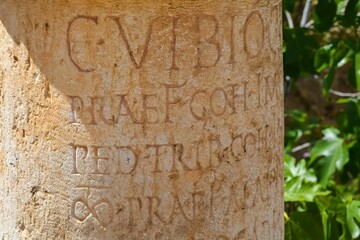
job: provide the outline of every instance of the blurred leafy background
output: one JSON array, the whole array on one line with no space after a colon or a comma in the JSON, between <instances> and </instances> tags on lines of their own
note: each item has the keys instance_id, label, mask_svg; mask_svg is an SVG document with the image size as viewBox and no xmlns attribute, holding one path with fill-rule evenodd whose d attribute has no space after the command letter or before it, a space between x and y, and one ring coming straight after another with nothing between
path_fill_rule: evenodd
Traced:
<instances>
[{"instance_id":1,"label":"blurred leafy background","mask_svg":"<svg viewBox=\"0 0 360 240\"><path fill-rule=\"evenodd\" d=\"M283 0L285 88L287 92L285 98L286 113L285 152L285 239L294 240L360 239L360 92L360 0Z\"/></svg>"}]
</instances>

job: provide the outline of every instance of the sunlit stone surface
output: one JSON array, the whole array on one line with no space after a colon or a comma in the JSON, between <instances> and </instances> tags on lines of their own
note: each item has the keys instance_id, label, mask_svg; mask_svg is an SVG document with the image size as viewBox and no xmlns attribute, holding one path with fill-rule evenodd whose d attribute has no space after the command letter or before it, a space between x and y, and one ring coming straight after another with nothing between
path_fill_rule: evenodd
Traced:
<instances>
[{"instance_id":1,"label":"sunlit stone surface","mask_svg":"<svg viewBox=\"0 0 360 240\"><path fill-rule=\"evenodd\" d=\"M171 0L146 1L128 0L1 0L0 5L0 100L1 104L0 121L0 239L181 239L198 240L283 239L283 169L282 165L283 127L283 96L282 73L281 1L255 0Z\"/></svg>"}]
</instances>

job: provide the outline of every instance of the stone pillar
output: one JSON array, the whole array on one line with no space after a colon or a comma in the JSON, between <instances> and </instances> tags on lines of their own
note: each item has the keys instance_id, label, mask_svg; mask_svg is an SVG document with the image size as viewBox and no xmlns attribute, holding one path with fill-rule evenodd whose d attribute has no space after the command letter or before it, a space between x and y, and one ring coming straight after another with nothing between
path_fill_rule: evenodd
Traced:
<instances>
[{"instance_id":1,"label":"stone pillar","mask_svg":"<svg viewBox=\"0 0 360 240\"><path fill-rule=\"evenodd\" d=\"M283 238L283 113L281 1L257 0L198 0L194 1L182 0L157 1L139 0L43 0L0 0L0 100L1 104L0 121L0 239L173 239L218 240L263 239L278 240Z\"/></svg>"}]
</instances>

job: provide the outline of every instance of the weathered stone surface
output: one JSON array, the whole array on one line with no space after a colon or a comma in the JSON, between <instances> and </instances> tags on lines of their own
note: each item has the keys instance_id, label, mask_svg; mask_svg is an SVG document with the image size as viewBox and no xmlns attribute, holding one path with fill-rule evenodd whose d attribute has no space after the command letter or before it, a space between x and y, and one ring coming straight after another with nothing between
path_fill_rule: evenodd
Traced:
<instances>
[{"instance_id":1,"label":"weathered stone surface","mask_svg":"<svg viewBox=\"0 0 360 240\"><path fill-rule=\"evenodd\" d=\"M226 0L161 0L157 1L117 0L48 0L44 1L16 0L1 0L0 5L0 80L1 85L0 204L0 239L245 239L282 239L283 217L283 176L282 172L283 104L281 30L281 1L255 0L234 1Z\"/></svg>"}]
</instances>

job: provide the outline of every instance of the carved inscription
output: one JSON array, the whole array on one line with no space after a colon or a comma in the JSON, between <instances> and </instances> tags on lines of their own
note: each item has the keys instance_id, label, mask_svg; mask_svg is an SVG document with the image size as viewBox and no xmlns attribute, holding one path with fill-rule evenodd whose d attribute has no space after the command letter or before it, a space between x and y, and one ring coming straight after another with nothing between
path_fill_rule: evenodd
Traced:
<instances>
[{"instance_id":1,"label":"carved inscription","mask_svg":"<svg viewBox=\"0 0 360 240\"><path fill-rule=\"evenodd\" d=\"M73 199L71 211L74 218L82 222L92 217L102 226L106 226L114 221L120 221L123 226L131 226L180 224L180 222L194 222L207 219L214 221L219 221L234 215L242 216L249 210L263 206L270 207L271 192L277 192L279 175L274 167L282 161L279 155L272 153L272 158L266 160L271 167L263 174L257 177L249 176L243 179L233 180L222 177L211 181L208 187L190 192L173 192L157 195L142 195L120 194L119 203L100 195L105 191L111 191L111 186L95 185L79 185L74 188L82 191L82 195ZM116 145L112 146L84 145L75 144L69 145L72 157L72 175L90 179L103 178L110 178L114 181L125 177L131 181L137 174L142 174L146 168L146 177L162 176L176 182L177 174L203 173L207 171L214 172L222 167L239 166L253 158L265 156L277 148L272 140L279 137L281 129L267 124L259 128L235 134L227 147L222 148L219 137L199 139L190 144L175 143L159 144L130 145L126 146ZM90 201L89 196L95 191L99 196L96 200ZM117 216L116 211L116 205L121 205L121 216L114 220Z\"/></svg>"},{"instance_id":2,"label":"carved inscription","mask_svg":"<svg viewBox=\"0 0 360 240\"><path fill-rule=\"evenodd\" d=\"M66 94L68 105L68 130L76 133L68 147L68 175L72 182L70 211L73 221L80 226L106 229L120 229L117 237L123 239L208 239L221 240L262 239L265 235L270 239L277 239L279 235L268 234L282 217L273 200L282 196L282 156L283 125L281 112L283 96L281 57L281 33L271 25L280 25L281 5L265 0L258 0L255 4L258 8L240 11L230 10L217 15L211 11L195 12L177 11L167 15L106 14L76 15L71 18L67 26L66 46L70 64L74 67L73 83L84 82L81 87ZM186 237L178 237L185 232L189 233Z\"/></svg>"},{"instance_id":3,"label":"carved inscription","mask_svg":"<svg viewBox=\"0 0 360 240\"><path fill-rule=\"evenodd\" d=\"M134 96L129 92L124 92L107 96L68 96L71 108L71 122L76 124L105 125L120 124L124 122L128 122L132 124L149 124L174 123L174 113L181 111L185 112L191 116L194 121L205 121L210 119L219 117L224 118L235 114L239 115L269 106L277 105L282 97L282 89L279 81L281 72L270 73L265 73L260 70L259 73L249 74L249 79L235 83L230 83L224 86L211 89L206 88L200 89L190 89L187 96L180 96L179 92L183 91L188 88L189 84L185 81L181 84L161 84L159 88L150 93L143 93L138 96ZM110 112L105 110L110 108Z\"/></svg>"},{"instance_id":4,"label":"carved inscription","mask_svg":"<svg viewBox=\"0 0 360 240\"><path fill-rule=\"evenodd\" d=\"M89 216L95 218L98 223L102 226L107 226L113 219L114 215L114 211L112 203L108 198L102 198L93 203L90 203L89 198L85 197L78 197L73 200L71 208L71 213L74 218L82 222L86 220ZM98 186L91 186L78 186L75 188L81 189L83 188L88 190L89 193L93 189L99 190L100 189L108 189L108 187Z\"/></svg>"},{"instance_id":5,"label":"carved inscription","mask_svg":"<svg viewBox=\"0 0 360 240\"><path fill-rule=\"evenodd\" d=\"M82 42L75 40L79 30L78 26L86 26L87 31L92 31L93 27L107 28L116 26L118 32L114 32L121 46L118 48L123 48L127 55L122 55L119 62L126 61L130 61L133 68L138 69L144 68L149 63L149 67L157 67L156 61L148 61L153 57L149 55L150 50L158 48L165 44L167 51L162 55L156 57L158 61L168 61L163 65L164 69L173 70L182 70L179 66L179 53L187 51L188 46L179 45L179 37L184 38L182 32L189 32L188 39L194 39L191 43L193 47L197 49L196 54L189 54L188 61L194 63L191 67L196 68L208 68L217 66L221 62L229 64L234 64L243 56L251 58L259 57L263 55L269 54L273 57L278 57L277 54L281 47L281 39L274 35L274 20L278 22L281 5L277 3L265 11L271 14L264 14L262 10L253 10L244 18L243 13L233 14L230 13L222 16L199 13L192 15L160 16L155 16L149 19L146 25L147 27L143 41L138 46L134 46L129 37L132 27L127 26L123 16L99 16L79 15L70 20L67 30L67 45L69 58L75 67L79 72L95 72L98 64L95 52L90 49L87 54L81 53L76 50L82 45L89 45L88 41ZM169 30L171 34L167 39L166 43L157 40L156 35L160 25L164 28ZM220 36L223 32L229 32L225 38ZM80 31L85 31L83 27ZM226 45L230 45L229 49ZM94 60L90 63L90 59ZM122 67L118 63L117 66Z\"/></svg>"},{"instance_id":6,"label":"carved inscription","mask_svg":"<svg viewBox=\"0 0 360 240\"><path fill-rule=\"evenodd\" d=\"M89 0L22 0L0 0L0 51L3 57L0 66L2 112L0 156L6 159L0 166L0 178L5 180L3 188L8 192L0 199L0 239L199 240L283 240L283 121L282 18L283 12L280 0ZM10 187L22 189L14 192L7 191ZM15 208L10 207L11 199Z\"/></svg>"},{"instance_id":7,"label":"carved inscription","mask_svg":"<svg viewBox=\"0 0 360 240\"><path fill-rule=\"evenodd\" d=\"M280 133L272 131L275 127L265 125L256 129L235 134L230 139L229 145L222 149L220 148L221 144L219 136L210 137L205 139L198 139L189 144L179 143L152 144L124 146L116 145L111 146L81 145L74 144L70 146L72 150L72 174L114 175L130 175L144 168L146 163L147 170L151 173L170 173L196 171L202 171L208 169L214 169L219 167L223 164L234 164L262 154L271 152L274 147L272 140Z\"/></svg>"},{"instance_id":8,"label":"carved inscription","mask_svg":"<svg viewBox=\"0 0 360 240\"><path fill-rule=\"evenodd\" d=\"M199 221L221 221L235 216L239 217L243 217L246 212L256 208L271 207L270 200L272 191L278 191L276 184L279 179L278 174L273 168L263 175L256 178L242 179L232 181L224 177L217 179L210 183L210 187L200 191L169 193L160 193L157 195L130 195L126 194L117 202L104 197L100 198L94 202L90 202L89 198L85 195L93 191L105 190L110 191L109 187L97 186L77 186L77 188L86 190L84 197L78 197L73 200L71 209L73 217L82 223L91 216L101 225L106 226L114 221L120 222L124 226L158 226L172 224L193 223ZM121 206L119 209L114 206Z\"/></svg>"}]
</instances>

